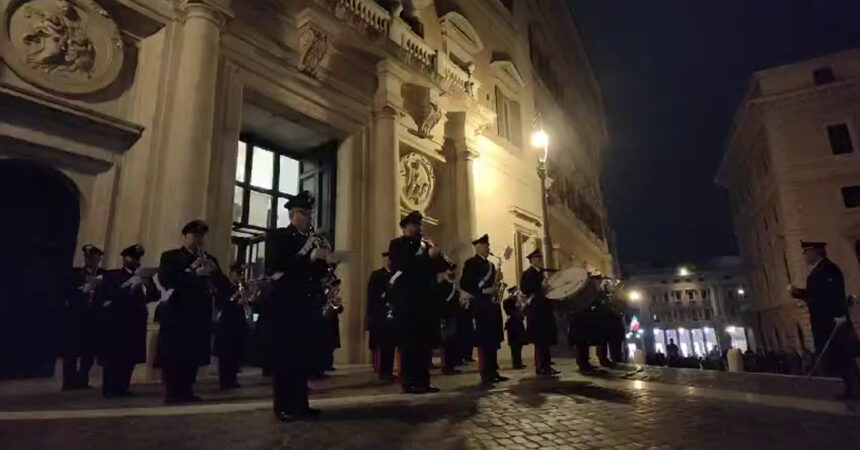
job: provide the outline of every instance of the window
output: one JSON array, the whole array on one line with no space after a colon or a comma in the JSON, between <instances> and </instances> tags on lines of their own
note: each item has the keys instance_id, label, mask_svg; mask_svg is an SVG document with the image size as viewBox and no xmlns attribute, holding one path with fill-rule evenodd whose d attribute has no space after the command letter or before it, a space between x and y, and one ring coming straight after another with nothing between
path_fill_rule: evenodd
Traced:
<instances>
[{"instance_id":1,"label":"window","mask_svg":"<svg viewBox=\"0 0 860 450\"><path fill-rule=\"evenodd\" d=\"M825 67L826 68L821 68L814 71L813 74L814 83L818 86L834 82L835 80L835 76L831 68Z\"/></svg>"},{"instance_id":2,"label":"window","mask_svg":"<svg viewBox=\"0 0 860 450\"><path fill-rule=\"evenodd\" d=\"M504 94L501 89L497 86L495 90L496 100L497 124L497 132L498 136L518 146L522 145L522 129L519 103L511 99Z\"/></svg>"},{"instance_id":3,"label":"window","mask_svg":"<svg viewBox=\"0 0 860 450\"><path fill-rule=\"evenodd\" d=\"M860 186L848 186L841 188L842 195L844 204L846 208L854 208L860 206Z\"/></svg>"},{"instance_id":4,"label":"window","mask_svg":"<svg viewBox=\"0 0 860 450\"><path fill-rule=\"evenodd\" d=\"M688 290L686 291L687 299L689 300L693 300L695 297L695 290Z\"/></svg>"},{"instance_id":5,"label":"window","mask_svg":"<svg viewBox=\"0 0 860 450\"><path fill-rule=\"evenodd\" d=\"M681 300L682 296L682 292L678 290L674 291L673 290L673 295L676 300Z\"/></svg>"},{"instance_id":6,"label":"window","mask_svg":"<svg viewBox=\"0 0 860 450\"><path fill-rule=\"evenodd\" d=\"M704 311L704 319L707 320L711 320L712 316L712 310L709 308L705 308Z\"/></svg>"},{"instance_id":7,"label":"window","mask_svg":"<svg viewBox=\"0 0 860 450\"><path fill-rule=\"evenodd\" d=\"M850 131L846 124L837 124L826 127L832 153L835 155L851 153L853 152L853 144Z\"/></svg>"},{"instance_id":8,"label":"window","mask_svg":"<svg viewBox=\"0 0 860 450\"><path fill-rule=\"evenodd\" d=\"M701 292L701 298L707 300L709 297L709 291L706 289L702 289Z\"/></svg>"},{"instance_id":9,"label":"window","mask_svg":"<svg viewBox=\"0 0 860 450\"><path fill-rule=\"evenodd\" d=\"M669 294L668 292L664 292L663 295L663 299L664 303L668 303L669 299Z\"/></svg>"},{"instance_id":10,"label":"window","mask_svg":"<svg viewBox=\"0 0 860 450\"><path fill-rule=\"evenodd\" d=\"M260 233L273 228L286 226L289 222L287 211L281 207L286 200L286 194L297 194L299 187L299 161L277 151L242 140L238 144L237 163L234 193L234 208L233 212L234 228L251 234Z\"/></svg>"}]
</instances>

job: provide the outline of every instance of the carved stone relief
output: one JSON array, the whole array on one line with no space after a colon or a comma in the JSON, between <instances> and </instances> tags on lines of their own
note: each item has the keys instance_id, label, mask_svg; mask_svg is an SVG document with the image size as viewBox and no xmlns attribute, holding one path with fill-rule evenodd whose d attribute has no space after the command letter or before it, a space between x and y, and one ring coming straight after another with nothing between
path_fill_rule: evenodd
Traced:
<instances>
[{"instance_id":1,"label":"carved stone relief","mask_svg":"<svg viewBox=\"0 0 860 450\"><path fill-rule=\"evenodd\" d=\"M22 79L48 90L69 94L79 94L95 92L111 84L118 76L123 64L123 44L117 26L104 9L92 0L11 0L2 15L2 28L0 32L3 57L7 63Z\"/></svg>"},{"instance_id":2,"label":"carved stone relief","mask_svg":"<svg viewBox=\"0 0 860 450\"><path fill-rule=\"evenodd\" d=\"M409 152L402 156L400 160L401 192L401 201L408 210L415 210L424 211L430 204L435 185L435 175L432 163L426 156L416 152Z\"/></svg>"},{"instance_id":3,"label":"carved stone relief","mask_svg":"<svg viewBox=\"0 0 860 450\"><path fill-rule=\"evenodd\" d=\"M301 71L313 77L317 78L321 66L328 53L329 47L329 43L328 36L323 32L312 27L308 27L302 33L300 37L300 43L302 51L302 56L299 67Z\"/></svg>"}]
</instances>

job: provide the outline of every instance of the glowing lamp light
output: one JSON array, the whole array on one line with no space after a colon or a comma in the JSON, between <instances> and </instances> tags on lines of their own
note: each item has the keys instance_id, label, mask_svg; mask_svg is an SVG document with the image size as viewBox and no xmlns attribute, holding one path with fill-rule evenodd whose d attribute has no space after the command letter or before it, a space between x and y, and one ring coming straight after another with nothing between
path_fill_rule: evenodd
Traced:
<instances>
[{"instance_id":1,"label":"glowing lamp light","mask_svg":"<svg viewBox=\"0 0 860 450\"><path fill-rule=\"evenodd\" d=\"M549 137L545 131L541 129L536 131L532 134L531 141L532 146L537 149L543 149L547 147L549 143Z\"/></svg>"},{"instance_id":2,"label":"glowing lamp light","mask_svg":"<svg viewBox=\"0 0 860 450\"><path fill-rule=\"evenodd\" d=\"M643 297L642 293L638 291L633 291L629 292L628 297L631 301L641 301Z\"/></svg>"},{"instance_id":3,"label":"glowing lamp light","mask_svg":"<svg viewBox=\"0 0 860 450\"><path fill-rule=\"evenodd\" d=\"M745 291L744 288L738 288L737 291L738 295L742 295L741 296L745 295Z\"/></svg>"},{"instance_id":4,"label":"glowing lamp light","mask_svg":"<svg viewBox=\"0 0 860 450\"><path fill-rule=\"evenodd\" d=\"M678 275L681 276L689 276L691 272L690 271L687 267L683 266L678 269Z\"/></svg>"},{"instance_id":5,"label":"glowing lamp light","mask_svg":"<svg viewBox=\"0 0 860 450\"><path fill-rule=\"evenodd\" d=\"M736 327L734 326L727 326L726 328L726 332L729 333L735 333L736 329Z\"/></svg>"}]
</instances>

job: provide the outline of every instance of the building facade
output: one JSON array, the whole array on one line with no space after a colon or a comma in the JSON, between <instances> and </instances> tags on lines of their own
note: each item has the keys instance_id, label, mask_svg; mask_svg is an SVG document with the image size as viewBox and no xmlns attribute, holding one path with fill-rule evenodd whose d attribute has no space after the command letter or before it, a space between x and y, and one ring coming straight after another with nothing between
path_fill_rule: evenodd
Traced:
<instances>
[{"instance_id":1,"label":"building facade","mask_svg":"<svg viewBox=\"0 0 860 450\"><path fill-rule=\"evenodd\" d=\"M747 273L755 317L754 325L758 339L767 349L780 350L813 348L808 312L786 289L789 283L803 287L810 268L804 264L800 250L800 240L828 242L829 257L843 269L848 293L856 293L860 287L860 267L858 261L860 242L860 157L857 150L860 125L860 51L853 50L758 72L752 77L748 93L739 110L716 181L729 190L735 231Z\"/></svg>"},{"instance_id":2,"label":"building facade","mask_svg":"<svg viewBox=\"0 0 860 450\"><path fill-rule=\"evenodd\" d=\"M739 257L723 257L698 267L690 265L674 267L648 268L633 268L627 272L624 291L638 321L641 333L631 330L627 343L636 342L647 353L666 353L666 347L672 339L679 348L683 357L704 356L713 349L720 351L732 348L745 350L754 346L752 331L748 326L750 301Z\"/></svg>"},{"instance_id":3,"label":"building facade","mask_svg":"<svg viewBox=\"0 0 860 450\"><path fill-rule=\"evenodd\" d=\"M89 242L106 250L105 266L117 267L120 249L135 242L146 246L145 266L156 267L161 252L179 245L182 224L199 217L210 223L209 249L225 266L234 259L248 262L258 276L265 251L265 232L288 222L283 206L285 195L308 189L317 197L316 228L331 238L336 248L356 255L339 269L347 308L342 319L340 361L366 362L364 323L365 284L405 212L416 209L426 214L426 234L462 260L469 256L469 241L487 232L495 249L513 246L515 257L502 265L507 280L515 280L529 252L544 241L537 154L528 137L538 125L549 134L550 227L555 237L552 253L559 266L576 265L611 274L610 234L600 186L600 169L607 138L601 94L568 7L560 0L411 0L4 0L0 76L0 192L14 217L3 231L17 257L9 276L23 286L5 300L3 317L18 317L9 335L52 334L56 324L47 311L61 298L62 272L82 259L76 249ZM10 352L11 338L4 337L3 352Z\"/></svg>"}]
</instances>

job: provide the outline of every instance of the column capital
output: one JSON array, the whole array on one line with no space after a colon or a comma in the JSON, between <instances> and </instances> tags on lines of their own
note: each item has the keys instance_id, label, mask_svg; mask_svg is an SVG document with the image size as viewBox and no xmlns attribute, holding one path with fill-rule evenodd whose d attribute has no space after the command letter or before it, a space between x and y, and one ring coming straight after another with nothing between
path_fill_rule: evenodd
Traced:
<instances>
[{"instance_id":1,"label":"column capital","mask_svg":"<svg viewBox=\"0 0 860 450\"><path fill-rule=\"evenodd\" d=\"M223 28L228 20L234 18L234 13L228 4L230 0L179 0L176 5L177 10L181 13L181 21L185 22L189 19L194 18L198 18L211 21L216 24L219 28Z\"/></svg>"}]
</instances>

